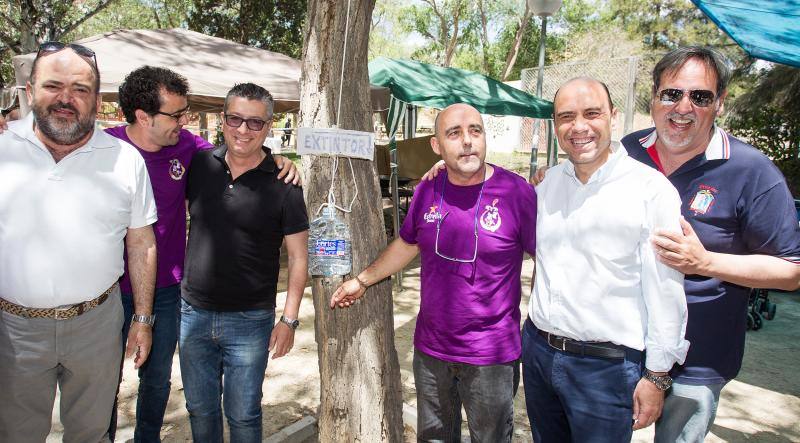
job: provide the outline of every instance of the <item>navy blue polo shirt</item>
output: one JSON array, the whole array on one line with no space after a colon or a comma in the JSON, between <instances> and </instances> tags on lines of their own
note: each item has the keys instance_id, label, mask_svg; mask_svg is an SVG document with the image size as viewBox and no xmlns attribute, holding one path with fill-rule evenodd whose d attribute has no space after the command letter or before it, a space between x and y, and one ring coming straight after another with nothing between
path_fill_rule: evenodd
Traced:
<instances>
[{"instance_id":1,"label":"navy blue polo shirt","mask_svg":"<svg viewBox=\"0 0 800 443\"><path fill-rule=\"evenodd\" d=\"M190 304L202 309L217 311L240 311L275 308L280 261L280 249L284 236L307 230L309 225L303 195L302 188L285 183L277 178L277 167L268 149L266 157L257 167L242 174L233 180L225 160L226 146L195 154L187 178L187 198L191 219L181 296Z\"/></svg>"},{"instance_id":2,"label":"navy blue polo shirt","mask_svg":"<svg viewBox=\"0 0 800 443\"><path fill-rule=\"evenodd\" d=\"M667 177L679 192L682 202L681 213L691 225L707 250L715 252L740 255L757 254L776 256L800 264L800 234L794 202L782 174L768 158L755 148L729 135L720 128L714 127L715 132L705 152L691 159ZM714 278L687 274L684 283L688 306L688 322L686 338L691 344L684 365L673 367L672 376L683 384L704 385L728 382L737 375L743 359L749 289ZM631 157L663 172L655 147L657 135L654 127L629 134L621 141Z\"/></svg>"}]
</instances>

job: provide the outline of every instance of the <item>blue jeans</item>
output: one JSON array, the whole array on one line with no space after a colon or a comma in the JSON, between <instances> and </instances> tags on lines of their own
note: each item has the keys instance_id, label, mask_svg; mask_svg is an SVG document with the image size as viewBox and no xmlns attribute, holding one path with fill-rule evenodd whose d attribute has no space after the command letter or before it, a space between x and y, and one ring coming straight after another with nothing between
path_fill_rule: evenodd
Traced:
<instances>
[{"instance_id":1,"label":"blue jeans","mask_svg":"<svg viewBox=\"0 0 800 443\"><path fill-rule=\"evenodd\" d=\"M513 401L519 382L519 361L493 365L476 365L443 361L414 349L413 367L417 401L418 425L417 433L418 441L430 442L461 442L461 412L462 402L466 412L471 441L476 442L510 442L513 431Z\"/></svg>"},{"instance_id":2,"label":"blue jeans","mask_svg":"<svg viewBox=\"0 0 800 443\"><path fill-rule=\"evenodd\" d=\"M720 393L726 383L707 385L691 385L674 382L665 399L662 415L656 423L655 432L655 443L677 442L684 443L703 442L714 421L719 401Z\"/></svg>"},{"instance_id":3,"label":"blue jeans","mask_svg":"<svg viewBox=\"0 0 800 443\"><path fill-rule=\"evenodd\" d=\"M179 355L187 407L194 441L206 443L222 442L223 430L220 402L221 397L229 427L231 443L244 442L262 442L262 415L261 410L262 386L267 365L269 340L274 324L274 309L230 312L222 312L199 309L182 300Z\"/></svg>"},{"instance_id":4,"label":"blue jeans","mask_svg":"<svg viewBox=\"0 0 800 443\"><path fill-rule=\"evenodd\" d=\"M156 316L152 337L152 347L148 358L138 371L139 382L136 411L136 422L134 434L134 443L160 442L160 432L170 393L172 364L178 338L180 285L176 285L155 289L153 311ZM134 308L132 294L123 293L121 298L124 310L124 319L122 339L123 351L126 344ZM112 415L112 424L113 432L110 431L112 442L116 427L116 410Z\"/></svg>"},{"instance_id":5,"label":"blue jeans","mask_svg":"<svg viewBox=\"0 0 800 443\"><path fill-rule=\"evenodd\" d=\"M527 320L523 329L523 348L522 357L524 386L527 410L534 442L619 442L630 441L632 436L633 392L640 379L643 353L632 349L626 350L625 358L613 359L576 355L552 348L538 331L531 321Z\"/></svg>"}]
</instances>

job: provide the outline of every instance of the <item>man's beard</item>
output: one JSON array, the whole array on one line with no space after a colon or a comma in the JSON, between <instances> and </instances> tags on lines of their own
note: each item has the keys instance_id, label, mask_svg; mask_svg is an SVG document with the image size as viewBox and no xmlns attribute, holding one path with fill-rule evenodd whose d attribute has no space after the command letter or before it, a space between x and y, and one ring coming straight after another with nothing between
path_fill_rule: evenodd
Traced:
<instances>
[{"instance_id":1,"label":"man's beard","mask_svg":"<svg viewBox=\"0 0 800 443\"><path fill-rule=\"evenodd\" d=\"M69 104L57 103L46 108L34 102L33 109L36 124L39 130L48 138L60 145L72 145L78 142L88 134L93 131L94 127L96 110L96 104L93 104L90 110L87 114L82 116L75 107ZM74 121L62 119L52 114L57 109L67 109L73 111L78 118Z\"/></svg>"}]
</instances>

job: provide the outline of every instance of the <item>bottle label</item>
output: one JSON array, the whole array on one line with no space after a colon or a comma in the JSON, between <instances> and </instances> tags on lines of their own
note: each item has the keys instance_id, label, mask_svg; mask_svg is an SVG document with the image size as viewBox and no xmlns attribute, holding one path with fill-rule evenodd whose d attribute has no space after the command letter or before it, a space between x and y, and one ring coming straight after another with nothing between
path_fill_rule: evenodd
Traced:
<instances>
[{"instance_id":1,"label":"bottle label","mask_svg":"<svg viewBox=\"0 0 800 443\"><path fill-rule=\"evenodd\" d=\"M314 255L319 256L344 256L345 252L346 240L330 240L320 239L315 241Z\"/></svg>"}]
</instances>

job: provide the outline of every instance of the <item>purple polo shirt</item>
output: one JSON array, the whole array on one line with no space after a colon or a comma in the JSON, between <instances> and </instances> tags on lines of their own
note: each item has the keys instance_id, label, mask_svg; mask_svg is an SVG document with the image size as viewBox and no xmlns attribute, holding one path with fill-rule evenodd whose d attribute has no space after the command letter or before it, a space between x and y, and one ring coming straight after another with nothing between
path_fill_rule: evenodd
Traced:
<instances>
[{"instance_id":1,"label":"purple polo shirt","mask_svg":"<svg viewBox=\"0 0 800 443\"><path fill-rule=\"evenodd\" d=\"M681 211L706 249L715 252L740 255L759 254L775 256L800 265L800 234L793 200L782 174L770 159L753 147L715 127L713 136L706 151L689 160L667 177L679 192L682 202ZM685 337L691 344L684 364L675 366L671 372L675 380L688 385L706 385L724 383L736 377L741 367L744 351L749 288L706 276L686 275L684 282L688 312L688 323ZM654 127L629 134L620 141L631 157L662 172L661 162L654 147L657 137Z\"/></svg>"},{"instance_id":2,"label":"purple polo shirt","mask_svg":"<svg viewBox=\"0 0 800 443\"><path fill-rule=\"evenodd\" d=\"M185 129L181 129L178 144L167 146L156 152L145 151L132 142L126 132L126 125L106 129L107 133L129 143L137 149L144 158L152 186L158 215L158 220L153 226L157 249L157 266L156 289L179 284L182 278L186 246L186 211L185 204L186 194L187 170L195 153L201 150L214 148L209 142ZM133 292L128 274L126 253L125 258L125 273L120 280L121 292L129 294Z\"/></svg>"},{"instance_id":3,"label":"purple polo shirt","mask_svg":"<svg viewBox=\"0 0 800 443\"><path fill-rule=\"evenodd\" d=\"M483 185L458 186L448 182L446 172L433 181L419 183L399 235L406 243L419 245L421 260L421 299L414 340L415 349L441 360L478 365L500 364L518 359L521 353L520 320L521 272L523 253L535 254L536 196L533 187L517 175L494 165L494 173ZM472 263L464 263L440 257L471 260L476 251L475 238L476 224L478 236L476 261ZM438 256L436 250L437 224L439 225Z\"/></svg>"}]
</instances>

